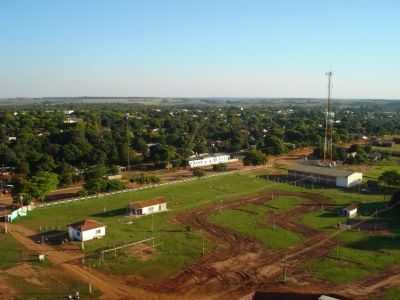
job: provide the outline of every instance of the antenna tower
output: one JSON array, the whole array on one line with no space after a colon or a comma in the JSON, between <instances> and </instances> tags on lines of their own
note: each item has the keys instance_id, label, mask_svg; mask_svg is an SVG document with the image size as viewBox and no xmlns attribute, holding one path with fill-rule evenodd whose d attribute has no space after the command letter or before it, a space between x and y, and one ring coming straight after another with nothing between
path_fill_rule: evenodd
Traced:
<instances>
[{"instance_id":1,"label":"antenna tower","mask_svg":"<svg viewBox=\"0 0 400 300\"><path fill-rule=\"evenodd\" d=\"M324 151L324 163L328 164L329 166L333 161L333 136L334 116L334 112L331 111L331 96L332 80L333 72L327 72L326 75L328 78L328 89L327 106L325 120L325 128Z\"/></svg>"}]
</instances>

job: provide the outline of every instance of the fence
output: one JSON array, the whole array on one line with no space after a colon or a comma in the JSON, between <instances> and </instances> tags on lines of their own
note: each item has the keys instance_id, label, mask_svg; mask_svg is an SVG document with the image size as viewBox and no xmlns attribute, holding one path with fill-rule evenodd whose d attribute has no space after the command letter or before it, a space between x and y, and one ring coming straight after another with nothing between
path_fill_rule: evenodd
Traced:
<instances>
[{"instance_id":1,"label":"fence","mask_svg":"<svg viewBox=\"0 0 400 300\"><path fill-rule=\"evenodd\" d=\"M173 184L177 184L187 182L219 176L231 174L236 173L241 171L239 170L235 170L233 171L223 172L202 177L193 177L185 179L177 180L163 183L147 185L146 186L129 189L126 189L118 191L108 193L104 193L93 195L81 197L77 197L63 200L55 201L47 203L36 204L33 208L43 208L75 202L80 201L97 198L107 197L108 196L124 193L143 190L165 186Z\"/></svg>"}]
</instances>

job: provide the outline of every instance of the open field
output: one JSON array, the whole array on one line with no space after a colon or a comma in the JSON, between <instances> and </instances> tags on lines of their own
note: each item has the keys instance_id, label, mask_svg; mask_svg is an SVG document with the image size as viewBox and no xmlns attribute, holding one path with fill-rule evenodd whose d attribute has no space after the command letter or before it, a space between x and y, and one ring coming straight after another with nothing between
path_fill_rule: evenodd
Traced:
<instances>
[{"instance_id":1,"label":"open field","mask_svg":"<svg viewBox=\"0 0 400 300\"><path fill-rule=\"evenodd\" d=\"M400 172L400 160L397 158L393 158L391 159L383 160L370 165L367 171L364 176L366 180L367 179L377 180L382 173L386 171L390 171L394 170Z\"/></svg>"},{"instance_id":2,"label":"open field","mask_svg":"<svg viewBox=\"0 0 400 300\"><path fill-rule=\"evenodd\" d=\"M70 276L65 274L61 271L54 268L50 265L43 265L27 263L21 263L0 273L0 278L3 283L7 283L9 286L14 300L34 300L41 299L45 300L64 299L69 295L79 291L82 300L92 300L99 299L99 293L93 290L92 294L89 293L89 287L81 281L74 279ZM0 299L7 299L7 294L2 295L0 290Z\"/></svg>"},{"instance_id":3,"label":"open field","mask_svg":"<svg viewBox=\"0 0 400 300\"><path fill-rule=\"evenodd\" d=\"M220 293L226 296L227 292L216 288L221 284L232 287L229 296L243 294L242 284L246 284L247 288L256 289L266 285L276 283L282 271L281 260L284 256L297 258L291 260L293 272L288 275L295 280L304 280L304 274L309 274L306 281L320 288L341 291L346 285L368 279L374 272L381 272L400 261L400 223L396 218L399 212L395 210L379 215L379 220L389 224L386 230L377 232L358 230L346 231L331 239L327 239L329 235L337 230L336 225L345 222L345 218L338 216L339 209L353 202L361 202L361 219L374 219L370 214L385 207L385 200L382 195L366 194L334 188L322 188L310 189L285 183L277 183L260 178L264 173L259 170L255 173L234 174L208 178L141 191L137 191L35 210L28 217L19 219L18 224L36 230L65 230L67 224L89 217L107 224L107 236L101 240L92 241L85 243L86 264L107 274L111 273L125 283L154 291L173 293ZM128 202L153 198L159 196L167 197L169 212L133 219L126 216ZM119 251L115 257L113 253L106 255L104 261L100 261L96 251L145 238L156 236L156 248L144 259L139 255L133 255L130 249ZM55 249L64 249L64 245Z\"/></svg>"},{"instance_id":4,"label":"open field","mask_svg":"<svg viewBox=\"0 0 400 300\"><path fill-rule=\"evenodd\" d=\"M256 239L262 241L267 248L280 249L295 245L301 242L302 238L297 234L284 229L275 224L272 226L266 223L266 218L273 218L273 213L285 211L295 206L302 201L300 198L293 196L285 196L283 197L277 197L263 205L247 204L234 209L223 210L210 216L209 220L213 223L228 227L238 232Z\"/></svg>"},{"instance_id":5,"label":"open field","mask_svg":"<svg viewBox=\"0 0 400 300\"><path fill-rule=\"evenodd\" d=\"M11 236L6 234L0 233L0 270L4 269L17 263L21 260L22 256L22 248L16 240Z\"/></svg>"}]
</instances>

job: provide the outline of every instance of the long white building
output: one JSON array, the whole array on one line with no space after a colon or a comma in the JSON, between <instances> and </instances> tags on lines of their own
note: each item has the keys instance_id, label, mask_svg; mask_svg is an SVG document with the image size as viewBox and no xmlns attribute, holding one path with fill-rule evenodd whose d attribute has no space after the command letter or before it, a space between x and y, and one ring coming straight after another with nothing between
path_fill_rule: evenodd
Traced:
<instances>
[{"instance_id":1,"label":"long white building","mask_svg":"<svg viewBox=\"0 0 400 300\"><path fill-rule=\"evenodd\" d=\"M288 170L288 177L296 181L302 181L334 186L347 188L355 186L362 184L363 177L363 173L345 170L334 168L324 167L305 165L292 165Z\"/></svg>"},{"instance_id":2,"label":"long white building","mask_svg":"<svg viewBox=\"0 0 400 300\"><path fill-rule=\"evenodd\" d=\"M229 154L219 153L215 153L217 154L213 154L201 155L196 157L189 160L188 163L191 168L204 167L219 164L226 163L230 161L230 156Z\"/></svg>"},{"instance_id":3,"label":"long white building","mask_svg":"<svg viewBox=\"0 0 400 300\"><path fill-rule=\"evenodd\" d=\"M163 197L158 197L160 198L151 199L151 200L135 202L131 202L129 205L128 210L130 216L140 216L152 214L167 211L167 203L165 198Z\"/></svg>"}]
</instances>

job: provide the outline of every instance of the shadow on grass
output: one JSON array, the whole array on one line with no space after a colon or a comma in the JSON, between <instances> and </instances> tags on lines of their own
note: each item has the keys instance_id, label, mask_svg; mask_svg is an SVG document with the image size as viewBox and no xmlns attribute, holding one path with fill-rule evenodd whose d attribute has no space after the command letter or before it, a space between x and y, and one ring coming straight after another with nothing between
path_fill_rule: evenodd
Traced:
<instances>
[{"instance_id":1,"label":"shadow on grass","mask_svg":"<svg viewBox=\"0 0 400 300\"><path fill-rule=\"evenodd\" d=\"M370 236L358 241L352 242L346 245L346 246L357 249L362 250L374 251L385 250L399 250L400 248L400 238L397 234L392 236Z\"/></svg>"},{"instance_id":2,"label":"shadow on grass","mask_svg":"<svg viewBox=\"0 0 400 300\"><path fill-rule=\"evenodd\" d=\"M63 244L67 239L68 235L66 231L58 230L51 230L49 231L48 231L36 234L30 237L34 242L39 244L44 243L55 246Z\"/></svg>"},{"instance_id":3,"label":"shadow on grass","mask_svg":"<svg viewBox=\"0 0 400 300\"><path fill-rule=\"evenodd\" d=\"M97 213L90 216L95 217L99 217L104 218L111 217L122 216L126 216L128 211L127 208L120 208L118 209L112 210L99 213Z\"/></svg>"}]
</instances>

